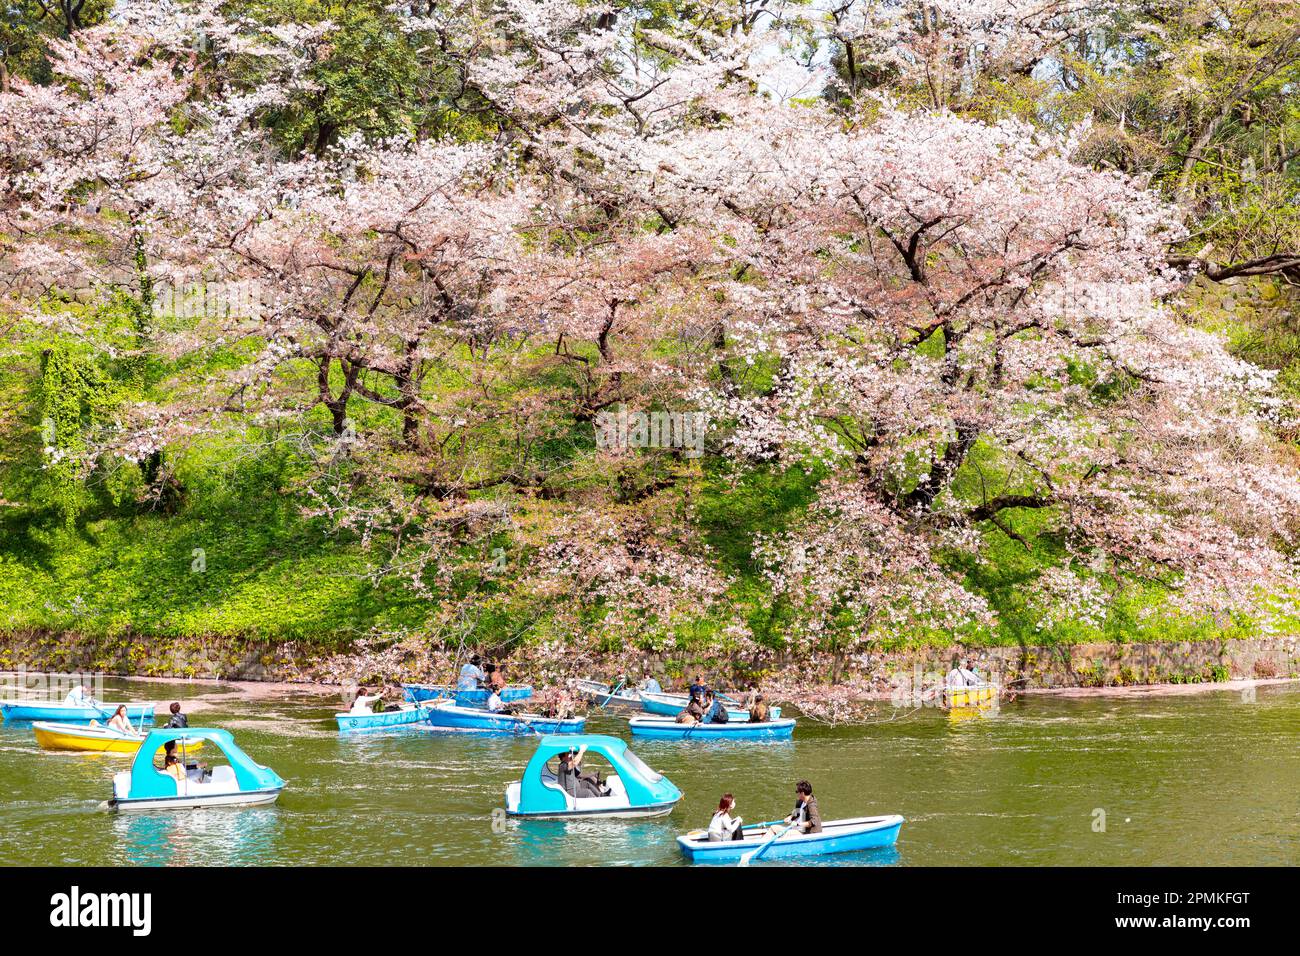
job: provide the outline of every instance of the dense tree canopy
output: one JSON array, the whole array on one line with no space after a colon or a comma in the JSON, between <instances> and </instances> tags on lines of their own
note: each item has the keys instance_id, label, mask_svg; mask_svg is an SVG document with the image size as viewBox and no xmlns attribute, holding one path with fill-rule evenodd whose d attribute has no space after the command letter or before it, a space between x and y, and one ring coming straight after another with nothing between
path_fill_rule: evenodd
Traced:
<instances>
[{"instance_id":1,"label":"dense tree canopy","mask_svg":"<svg viewBox=\"0 0 1300 956\"><path fill-rule=\"evenodd\" d=\"M991 636L1006 608L986 582L1009 548L1032 557L1013 606L1042 630L1101 628L1113 613L1278 627L1294 589L1300 504L1291 398L1274 371L1243 359L1199 310L1212 283L1252 277L1287 283L1300 269L1295 213L1300 22L1293 5L1062 0L608 5L549 0L408 4L137 2L100 25L76 24L41 39L44 68L15 74L0 101L0 221L7 367L44 383L0 422L16 443L4 462L5 494L73 525L92 508L184 508L186 456L254 457L287 446L298 465L281 492L429 601L430 631L460 638L503 616L508 630L662 643L703 628L744 651L756 641L849 654L900 636ZM627 448L596 442L602 421L626 412L705 415L704 457L640 431ZM755 484L793 483L795 500L753 516ZM743 526L741 548L718 527Z\"/></svg>"}]
</instances>

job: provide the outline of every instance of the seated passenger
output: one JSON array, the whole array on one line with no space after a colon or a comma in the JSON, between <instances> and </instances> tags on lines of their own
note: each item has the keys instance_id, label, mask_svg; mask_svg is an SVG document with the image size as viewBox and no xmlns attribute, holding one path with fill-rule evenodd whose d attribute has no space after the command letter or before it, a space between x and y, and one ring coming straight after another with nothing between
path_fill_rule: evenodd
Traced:
<instances>
[{"instance_id":1,"label":"seated passenger","mask_svg":"<svg viewBox=\"0 0 1300 956\"><path fill-rule=\"evenodd\" d=\"M763 694L759 693L755 693L753 697L753 701L749 709L749 722L754 723L762 723L770 720L770 710Z\"/></svg>"},{"instance_id":2,"label":"seated passenger","mask_svg":"<svg viewBox=\"0 0 1300 956\"><path fill-rule=\"evenodd\" d=\"M712 690L708 690L705 695L704 708L705 714L701 722L708 724L725 724L729 722L729 715L727 709L720 699L716 697Z\"/></svg>"},{"instance_id":3,"label":"seated passenger","mask_svg":"<svg viewBox=\"0 0 1300 956\"><path fill-rule=\"evenodd\" d=\"M80 706L92 704L95 700L88 693L84 685L77 685L71 689L63 701L67 704Z\"/></svg>"},{"instance_id":4,"label":"seated passenger","mask_svg":"<svg viewBox=\"0 0 1300 956\"><path fill-rule=\"evenodd\" d=\"M678 714L676 718L676 723L689 724L694 724L702 722L705 712L703 705L698 696L692 696L685 709Z\"/></svg>"},{"instance_id":5,"label":"seated passenger","mask_svg":"<svg viewBox=\"0 0 1300 956\"><path fill-rule=\"evenodd\" d=\"M960 688L966 686L966 678L962 671L959 660L954 658L952 662L952 667L945 677L945 683L948 688Z\"/></svg>"},{"instance_id":6,"label":"seated passenger","mask_svg":"<svg viewBox=\"0 0 1300 956\"><path fill-rule=\"evenodd\" d=\"M607 796L611 792L595 774L581 774L581 761L586 749L585 745L576 752L570 750L559 754L559 769L557 776L562 788L576 798L583 798Z\"/></svg>"},{"instance_id":7,"label":"seated passenger","mask_svg":"<svg viewBox=\"0 0 1300 956\"><path fill-rule=\"evenodd\" d=\"M170 753L165 756L163 772L174 777L179 782L186 780L187 775L185 769L175 755Z\"/></svg>"},{"instance_id":8,"label":"seated passenger","mask_svg":"<svg viewBox=\"0 0 1300 956\"><path fill-rule=\"evenodd\" d=\"M656 694L662 693L662 688L659 682L652 676L647 676L638 684L637 689L642 692Z\"/></svg>"},{"instance_id":9,"label":"seated passenger","mask_svg":"<svg viewBox=\"0 0 1300 956\"><path fill-rule=\"evenodd\" d=\"M127 716L126 705L118 705L113 715L110 719L108 723L109 728L124 734L134 734L134 729Z\"/></svg>"},{"instance_id":10,"label":"seated passenger","mask_svg":"<svg viewBox=\"0 0 1300 956\"><path fill-rule=\"evenodd\" d=\"M731 813L735 808L735 797L730 793L724 793L708 828L708 841L713 842L718 842L743 839L742 818L738 816L732 818Z\"/></svg>"}]
</instances>

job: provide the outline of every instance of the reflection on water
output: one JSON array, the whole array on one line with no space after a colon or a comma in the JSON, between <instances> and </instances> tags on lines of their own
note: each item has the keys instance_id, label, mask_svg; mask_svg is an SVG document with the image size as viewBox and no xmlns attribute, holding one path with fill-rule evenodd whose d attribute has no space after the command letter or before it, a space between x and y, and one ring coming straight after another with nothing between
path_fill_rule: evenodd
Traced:
<instances>
[{"instance_id":1,"label":"reflection on water","mask_svg":"<svg viewBox=\"0 0 1300 956\"><path fill-rule=\"evenodd\" d=\"M129 756L44 752L35 744L30 725L0 725L0 859L9 864L142 865L682 865L676 835L706 825L722 791L736 794L739 813L749 822L778 819L791 811L795 781L810 779L826 818L898 813L907 817L897 847L801 862L823 865L1295 864L1300 835L1300 686L1260 687L1253 702L1229 692L1140 700L1032 698L968 719L925 708L865 727L828 727L801 720L793 741L632 741L633 750L685 792L672 815L644 820L492 821L508 783L518 777L536 747L536 738L429 733L416 727L340 736L331 721L337 700L309 695L245 698L204 688L109 681L123 697L179 699L205 692L202 723L230 728L243 749L289 782L275 807L112 814L98 808L110 795L112 774L129 766ZM626 720L601 714L589 720L588 731L628 737ZM1105 808L1109 825L1102 834L1092 830L1094 808Z\"/></svg>"},{"instance_id":2,"label":"reflection on water","mask_svg":"<svg viewBox=\"0 0 1300 956\"><path fill-rule=\"evenodd\" d=\"M209 808L185 811L149 811L112 814L112 830L128 864L142 866L192 865L225 866L275 862L275 847L281 836L282 828L276 808Z\"/></svg>"}]
</instances>

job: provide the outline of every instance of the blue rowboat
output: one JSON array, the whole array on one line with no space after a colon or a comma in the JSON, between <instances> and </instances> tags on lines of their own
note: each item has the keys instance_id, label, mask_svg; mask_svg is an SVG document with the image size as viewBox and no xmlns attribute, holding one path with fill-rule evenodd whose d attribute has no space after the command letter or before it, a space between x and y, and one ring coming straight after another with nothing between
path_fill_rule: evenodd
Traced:
<instances>
[{"instance_id":1,"label":"blue rowboat","mask_svg":"<svg viewBox=\"0 0 1300 956\"><path fill-rule=\"evenodd\" d=\"M730 722L723 724L684 724L661 717L634 717L628 722L632 735L660 739L696 740L704 739L788 739L792 737L796 721L792 718L757 723L741 722Z\"/></svg>"},{"instance_id":2,"label":"blue rowboat","mask_svg":"<svg viewBox=\"0 0 1300 956\"><path fill-rule=\"evenodd\" d=\"M585 726L585 718L551 718L536 714L494 714L478 708L469 708L448 702L428 709L427 723L435 729L474 732L532 734L555 734L582 733Z\"/></svg>"},{"instance_id":3,"label":"blue rowboat","mask_svg":"<svg viewBox=\"0 0 1300 956\"><path fill-rule=\"evenodd\" d=\"M508 784L505 797L506 813L512 816L537 818L592 817L652 817L668 814L682 797L681 791L666 778L649 767L629 750L625 741L615 737L587 735L549 735L542 738L521 779ZM606 794L577 797L563 789L557 776L560 753L577 751L580 759L589 753L601 756L614 770L605 778Z\"/></svg>"},{"instance_id":4,"label":"blue rowboat","mask_svg":"<svg viewBox=\"0 0 1300 956\"><path fill-rule=\"evenodd\" d=\"M114 774L113 795L106 806L113 811L183 809L212 806L251 806L274 803L286 782L272 770L257 763L238 747L228 731L208 728L160 729L152 730L140 746L129 770ZM186 769L182 780L159 769L154 762L155 754L169 742L175 742L175 752L183 765L190 765L189 754L198 742L211 743L219 749L227 762L208 771L199 765Z\"/></svg>"},{"instance_id":5,"label":"blue rowboat","mask_svg":"<svg viewBox=\"0 0 1300 956\"><path fill-rule=\"evenodd\" d=\"M674 717L686 708L690 698L686 695L642 693L640 699L643 710L651 714ZM731 721L748 721L749 716L748 710L737 707L730 707L726 710ZM769 707L771 720L778 720L781 715L781 707Z\"/></svg>"},{"instance_id":6,"label":"blue rowboat","mask_svg":"<svg viewBox=\"0 0 1300 956\"><path fill-rule=\"evenodd\" d=\"M456 704L463 707L485 707L489 696L489 691L484 689L466 690L458 690L449 685L403 684L404 697L408 702L417 703L439 699L453 698ZM532 696L533 688L525 684L505 687L499 694L503 702L508 704L524 700Z\"/></svg>"},{"instance_id":7,"label":"blue rowboat","mask_svg":"<svg viewBox=\"0 0 1300 956\"><path fill-rule=\"evenodd\" d=\"M399 708L368 714L353 714L348 712L336 713L335 717L341 732L361 731L419 723L425 719L429 710L438 704L434 700L417 704L404 704Z\"/></svg>"},{"instance_id":8,"label":"blue rowboat","mask_svg":"<svg viewBox=\"0 0 1300 956\"><path fill-rule=\"evenodd\" d=\"M761 856L761 860L786 859L867 850L895 845L904 819L901 815L887 815L824 822L822 832L807 835L791 829L774 842ZM706 830L695 830L677 838L678 846L685 857L693 863L737 863L744 854L761 848L772 834L767 825L742 828L743 840L709 842Z\"/></svg>"},{"instance_id":9,"label":"blue rowboat","mask_svg":"<svg viewBox=\"0 0 1300 956\"><path fill-rule=\"evenodd\" d=\"M89 705L68 703L60 701L44 702L25 700L9 700L0 702L0 713L6 721L65 721L86 722L97 720L105 721L112 717L119 704L111 703ZM128 719L135 721L154 716L156 705L152 703L134 703L125 705Z\"/></svg>"}]
</instances>

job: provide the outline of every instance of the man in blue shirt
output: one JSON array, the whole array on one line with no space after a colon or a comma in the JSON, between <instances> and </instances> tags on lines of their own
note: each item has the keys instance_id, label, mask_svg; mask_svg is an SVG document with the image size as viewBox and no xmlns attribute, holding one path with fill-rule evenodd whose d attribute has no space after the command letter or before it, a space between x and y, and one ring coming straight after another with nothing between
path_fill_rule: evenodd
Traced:
<instances>
[{"instance_id":1,"label":"man in blue shirt","mask_svg":"<svg viewBox=\"0 0 1300 956\"><path fill-rule=\"evenodd\" d=\"M467 664L461 668L457 687L458 690L473 690L478 689L481 683L485 681L486 676L480 665L481 658L477 655L473 655Z\"/></svg>"}]
</instances>

